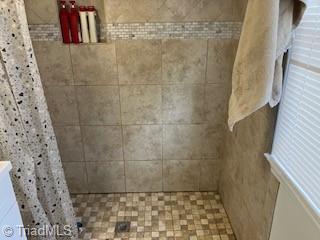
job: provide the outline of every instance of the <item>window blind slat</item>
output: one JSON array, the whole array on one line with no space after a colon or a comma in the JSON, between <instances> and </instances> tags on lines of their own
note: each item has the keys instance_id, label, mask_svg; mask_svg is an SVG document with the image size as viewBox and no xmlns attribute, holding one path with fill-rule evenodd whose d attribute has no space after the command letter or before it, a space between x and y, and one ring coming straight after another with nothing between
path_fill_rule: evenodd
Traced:
<instances>
[{"instance_id":1,"label":"window blind slat","mask_svg":"<svg viewBox=\"0 0 320 240\"><path fill-rule=\"evenodd\" d=\"M310 169L305 167L307 166L300 164L296 157L299 155L294 154L291 152L284 154L285 149L286 150L285 146L281 146L284 148L276 155L281 159L286 159L291 158L289 159L293 159L296 161L290 161L290 164L288 164L288 161L280 161L283 166L285 166L285 170L289 172L294 178L299 179L299 176L304 178L306 181L300 185L309 193L309 195L316 201L312 201L316 204L319 204L320 195L316 188L314 190L313 180L317 180L309 170ZM307 170L302 173L298 170L302 168L304 168L309 169Z\"/></svg>"},{"instance_id":2,"label":"window blind slat","mask_svg":"<svg viewBox=\"0 0 320 240\"><path fill-rule=\"evenodd\" d=\"M309 163L303 162L298 159L301 159L300 151L287 151L289 145L283 144L289 140L284 136L280 136L281 142L278 143L279 147L277 148L278 152L275 152L278 160L285 166L285 171L289 172L291 175L296 177L296 179L300 179L302 177L305 181L302 183L300 183L303 189L304 189L308 192L313 196L318 196L314 198L314 203L320 204L320 194L317 188L314 188L314 182L319 180L314 171L312 172ZM301 147L298 145L294 145L299 149ZM301 171L301 169L305 169L305 171Z\"/></svg>"},{"instance_id":3,"label":"window blind slat","mask_svg":"<svg viewBox=\"0 0 320 240\"><path fill-rule=\"evenodd\" d=\"M287 77L277 121L277 125L271 154L284 173L291 178L293 183L303 194L305 199L315 211L320 220L320 0L311 0L301 24L296 30L291 57L295 62L289 65Z\"/></svg>"}]
</instances>

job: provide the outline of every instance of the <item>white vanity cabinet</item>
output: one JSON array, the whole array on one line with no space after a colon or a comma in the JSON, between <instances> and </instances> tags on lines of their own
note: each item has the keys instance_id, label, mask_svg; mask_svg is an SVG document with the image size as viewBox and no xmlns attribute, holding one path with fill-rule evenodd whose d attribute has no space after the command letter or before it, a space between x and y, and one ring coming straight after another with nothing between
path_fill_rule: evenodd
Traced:
<instances>
[{"instance_id":1,"label":"white vanity cabinet","mask_svg":"<svg viewBox=\"0 0 320 240\"><path fill-rule=\"evenodd\" d=\"M12 167L10 162L0 161L0 240L16 240L27 239L22 228L23 224L18 205L16 200L15 195L9 173Z\"/></svg>"}]
</instances>

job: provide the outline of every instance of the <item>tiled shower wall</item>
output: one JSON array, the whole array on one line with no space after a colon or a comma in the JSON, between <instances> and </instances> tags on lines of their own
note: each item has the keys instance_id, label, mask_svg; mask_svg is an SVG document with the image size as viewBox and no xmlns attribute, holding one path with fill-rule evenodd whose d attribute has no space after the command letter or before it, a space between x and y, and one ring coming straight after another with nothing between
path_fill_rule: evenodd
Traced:
<instances>
[{"instance_id":1,"label":"tiled shower wall","mask_svg":"<svg viewBox=\"0 0 320 240\"><path fill-rule=\"evenodd\" d=\"M273 214L279 183L270 171L270 167L264 156L264 153L270 153L275 124L276 114L276 110L272 110L266 106L240 122L235 126L233 134L228 132L225 145L229 147L225 149L223 169L219 188L224 205L229 216L236 235L239 240L251 239L260 240L268 240L271 228Z\"/></svg>"},{"instance_id":2,"label":"tiled shower wall","mask_svg":"<svg viewBox=\"0 0 320 240\"><path fill-rule=\"evenodd\" d=\"M219 189L224 205L229 217L237 239L242 240L268 240L269 238L279 183L271 172L270 167L263 154L270 152L274 133L277 109L271 109L268 105L259 110L235 125L233 132L226 131L224 148L222 169L219 184ZM241 1L246 6L246 0Z\"/></svg>"},{"instance_id":3,"label":"tiled shower wall","mask_svg":"<svg viewBox=\"0 0 320 240\"><path fill-rule=\"evenodd\" d=\"M77 4L94 4L98 11L98 20L99 30L102 41L113 39L143 39L182 38L186 39L191 38L225 38L238 37L240 32L241 20L245 10L244 0L128 0L124 1L110 0L78 0ZM57 9L56 0L49 0L45 1L37 0L25 0L28 19L30 26L30 32L34 39L45 40L52 39L59 40L59 23L57 17Z\"/></svg>"},{"instance_id":4,"label":"tiled shower wall","mask_svg":"<svg viewBox=\"0 0 320 240\"><path fill-rule=\"evenodd\" d=\"M216 190L220 166L220 147L222 143L227 96L224 79L230 77L230 69L226 69L225 64L231 66L235 41L179 40L136 40L134 41L118 41L114 43L76 46L65 46L58 42L34 42L37 59L45 89L48 104L58 141L68 182L73 192L165 191L186 190ZM209 71L220 73L213 77Z\"/></svg>"},{"instance_id":5,"label":"tiled shower wall","mask_svg":"<svg viewBox=\"0 0 320 240\"><path fill-rule=\"evenodd\" d=\"M170 40L161 39L164 36L156 36L157 40L122 41L118 40L105 44L73 46L69 47L58 42L34 42L37 57L63 161L67 180L72 192L137 191L176 190L216 190L218 183L218 172L223 168L219 189L233 228L238 239L268 240L278 184L263 156L270 149L274 125L275 113L266 107L236 125L233 133L227 133L226 141L223 140L223 124L225 117L226 98L230 90L230 73L233 60L232 48L236 45L236 40L226 38L220 39L219 31L211 35L203 28L205 22L220 24L226 22L241 22L246 4L246 0L100 0L93 3L98 6L101 23L108 27L123 30L126 26L147 28L146 22L156 26L166 26L166 22L180 27L182 23L194 23L201 27L194 37L186 30L187 36L179 35L169 36ZM49 33L41 31L43 38L36 34L37 38L60 39L50 27L58 29L57 9L55 0L26 0L28 19L33 29L49 29ZM223 157L216 150L222 145ZM172 38L190 38L190 40L172 40ZM212 134L204 135L208 128L212 130ZM119 37L135 39L140 37L124 36ZM206 32L207 36L201 37L200 32Z\"/></svg>"},{"instance_id":6,"label":"tiled shower wall","mask_svg":"<svg viewBox=\"0 0 320 240\"><path fill-rule=\"evenodd\" d=\"M231 73L237 39L227 38L220 39L216 38L204 39L195 38L181 39L169 39L114 40L104 43L88 45L64 45L58 41L37 41L33 42L49 108L56 134L67 180L71 192L121 192L217 190L220 170L222 163L221 155L225 130L227 100L230 89ZM187 1L183 0L171 1L158 0L124 1L109 0L96 3L105 6L102 21L106 23L164 22L195 21L238 21L240 17L238 1L230 0ZM55 0L43 1L25 0L29 24L58 24Z\"/></svg>"}]
</instances>

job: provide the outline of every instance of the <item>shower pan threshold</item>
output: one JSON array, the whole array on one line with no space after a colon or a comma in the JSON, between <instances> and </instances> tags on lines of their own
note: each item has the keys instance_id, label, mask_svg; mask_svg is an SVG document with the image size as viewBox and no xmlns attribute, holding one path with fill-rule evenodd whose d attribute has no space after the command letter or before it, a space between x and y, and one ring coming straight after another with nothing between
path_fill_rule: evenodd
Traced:
<instances>
[{"instance_id":1,"label":"shower pan threshold","mask_svg":"<svg viewBox=\"0 0 320 240\"><path fill-rule=\"evenodd\" d=\"M116 240L120 239L137 240L180 240L184 239L197 240L236 240L224 208L221 202L219 194L212 192L160 192L158 193L127 193L105 194L73 194L72 199L76 214L78 218L83 224L83 230L80 235L79 239L92 240ZM122 232L116 230L116 226L125 222L129 223L129 228Z\"/></svg>"}]
</instances>

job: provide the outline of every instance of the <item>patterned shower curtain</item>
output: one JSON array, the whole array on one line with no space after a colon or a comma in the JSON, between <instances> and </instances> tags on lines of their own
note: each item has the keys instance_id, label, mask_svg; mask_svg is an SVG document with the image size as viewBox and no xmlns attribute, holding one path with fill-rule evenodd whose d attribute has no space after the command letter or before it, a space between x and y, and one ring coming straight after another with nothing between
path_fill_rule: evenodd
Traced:
<instances>
[{"instance_id":1,"label":"patterned shower curtain","mask_svg":"<svg viewBox=\"0 0 320 240\"><path fill-rule=\"evenodd\" d=\"M61 229L65 226L72 226L73 239L77 237L77 232L73 208L64 175L58 149L51 122L33 50L29 33L23 0L0 0L0 7L0 159L10 161L13 166L11 174L17 199L23 216L25 226L29 227ZM43 236L38 239L62 239L61 237L51 236ZM67 235L66 239L71 239Z\"/></svg>"}]
</instances>

